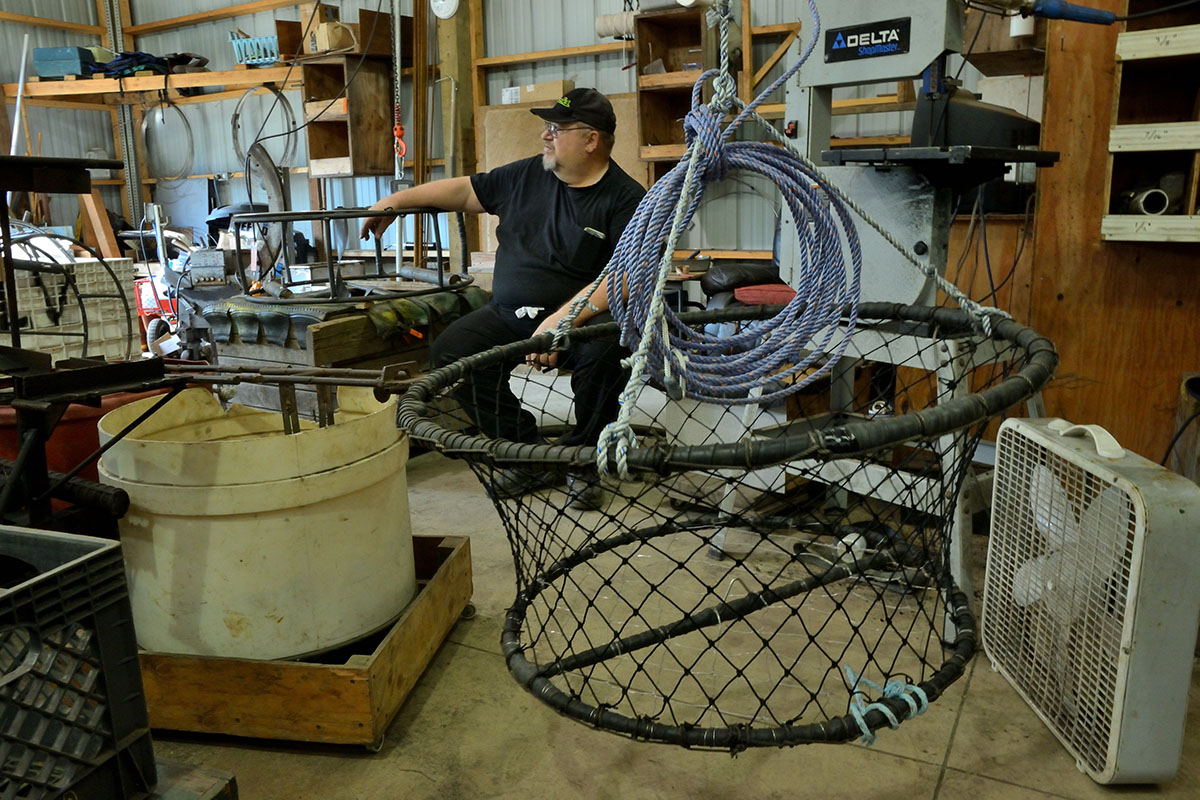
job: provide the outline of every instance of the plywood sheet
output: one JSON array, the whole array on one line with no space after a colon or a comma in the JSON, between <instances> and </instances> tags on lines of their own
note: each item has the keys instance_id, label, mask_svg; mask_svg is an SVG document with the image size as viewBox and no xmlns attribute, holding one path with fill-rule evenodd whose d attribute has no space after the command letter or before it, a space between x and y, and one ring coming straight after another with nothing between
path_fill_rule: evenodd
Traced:
<instances>
[{"instance_id":1,"label":"plywood sheet","mask_svg":"<svg viewBox=\"0 0 1200 800\"><path fill-rule=\"evenodd\" d=\"M1200 307L1200 246L1193 244L1147 244L1101 241L1100 226L1105 209L1108 135L1114 88L1116 28L1056 22L1049 29L1042 147L1061 152L1061 163L1040 173L1033 260L1027 272L1016 277L1013 314L1055 342L1062 360L1055 380L1044 396L1048 413L1080 423L1100 423L1126 447L1157 462L1174 432L1180 377L1200 365L1200 338L1196 334L1196 309ZM1124 3L1104 0L1091 5L1123 13Z\"/></svg>"},{"instance_id":2,"label":"plywood sheet","mask_svg":"<svg viewBox=\"0 0 1200 800\"><path fill-rule=\"evenodd\" d=\"M521 103L512 105L483 106L478 109L479 128L476 133L481 143L479 170L484 171L520 159L541 153L541 134L544 124L542 120L530 112L530 108L544 106L546 103ZM629 175L646 187L650 185L648 165L638 158L636 94L629 93L609 95L617 120L616 141L613 158ZM483 251L494 251L496 246L495 231L498 221L493 216L483 216L482 247Z\"/></svg>"}]
</instances>

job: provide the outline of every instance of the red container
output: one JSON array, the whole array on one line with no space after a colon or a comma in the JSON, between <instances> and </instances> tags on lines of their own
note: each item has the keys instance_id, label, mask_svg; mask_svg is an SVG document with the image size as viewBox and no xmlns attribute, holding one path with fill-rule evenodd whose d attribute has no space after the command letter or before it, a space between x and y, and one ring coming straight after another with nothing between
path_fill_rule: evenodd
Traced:
<instances>
[{"instance_id":1,"label":"red container","mask_svg":"<svg viewBox=\"0 0 1200 800\"><path fill-rule=\"evenodd\" d=\"M50 470L64 473L69 471L99 448L97 425L99 418L115 408L150 395L161 394L165 389L142 393L119 393L107 395L101 398L101 406L97 408L78 404L70 404L46 445L47 464ZM10 406L0 406L0 459L16 460L20 445L15 412ZM80 477L95 481L99 479L96 463L91 463L80 473Z\"/></svg>"}]
</instances>

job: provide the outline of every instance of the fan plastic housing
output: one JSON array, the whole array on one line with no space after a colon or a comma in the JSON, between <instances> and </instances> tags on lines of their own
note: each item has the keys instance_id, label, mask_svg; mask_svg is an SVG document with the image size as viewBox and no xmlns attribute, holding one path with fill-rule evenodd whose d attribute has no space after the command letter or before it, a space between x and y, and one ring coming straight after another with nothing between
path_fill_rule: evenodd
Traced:
<instances>
[{"instance_id":1,"label":"fan plastic housing","mask_svg":"<svg viewBox=\"0 0 1200 800\"><path fill-rule=\"evenodd\" d=\"M1200 486L1133 453L1113 458L1098 455L1093 438L1070 437L1061 421L1049 419L1009 419L999 428L982 615L982 641L987 657L1076 759L1078 767L1098 783L1165 782L1178 770L1200 610L1200 548L1195 543L1200 524Z\"/></svg>"}]
</instances>

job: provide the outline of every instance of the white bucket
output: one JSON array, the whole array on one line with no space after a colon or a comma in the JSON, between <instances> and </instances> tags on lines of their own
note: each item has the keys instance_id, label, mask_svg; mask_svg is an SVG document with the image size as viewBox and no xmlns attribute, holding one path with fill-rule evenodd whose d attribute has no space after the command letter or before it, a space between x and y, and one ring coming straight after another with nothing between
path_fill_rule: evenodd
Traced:
<instances>
[{"instance_id":1,"label":"white bucket","mask_svg":"<svg viewBox=\"0 0 1200 800\"><path fill-rule=\"evenodd\" d=\"M405 470L409 442L394 426L395 399L379 404L368 389L342 387L335 424L324 429L303 421L300 433L283 435L281 415L234 406L226 413L208 390L191 388L179 394L106 453L99 463L100 481L126 490L131 507L119 525L139 646L157 652L262 659L288 658L336 647L385 626L400 613L416 592ZM152 397L111 410L98 423L102 445L160 398Z\"/></svg>"}]
</instances>

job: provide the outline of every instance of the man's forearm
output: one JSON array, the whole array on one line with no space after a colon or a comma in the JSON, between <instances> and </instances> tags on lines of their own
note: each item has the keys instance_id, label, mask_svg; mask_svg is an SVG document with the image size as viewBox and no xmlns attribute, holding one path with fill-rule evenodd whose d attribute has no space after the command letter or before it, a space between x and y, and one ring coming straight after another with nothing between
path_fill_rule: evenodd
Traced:
<instances>
[{"instance_id":1,"label":"man's forearm","mask_svg":"<svg viewBox=\"0 0 1200 800\"><path fill-rule=\"evenodd\" d=\"M374 208L404 209L430 207L450 211L457 211L479 213L483 210L476 197L468 176L435 181L401 190L383 198L373 205Z\"/></svg>"}]
</instances>

